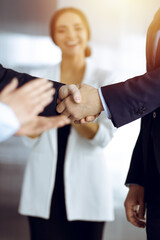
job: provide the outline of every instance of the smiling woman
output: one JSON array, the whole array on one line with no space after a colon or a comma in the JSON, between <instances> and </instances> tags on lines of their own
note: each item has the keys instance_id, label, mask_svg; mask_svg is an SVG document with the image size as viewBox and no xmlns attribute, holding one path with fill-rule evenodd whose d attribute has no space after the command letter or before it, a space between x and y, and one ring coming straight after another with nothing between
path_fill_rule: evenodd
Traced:
<instances>
[{"instance_id":1,"label":"smiling woman","mask_svg":"<svg viewBox=\"0 0 160 240\"><path fill-rule=\"evenodd\" d=\"M111 121L102 114L96 122L84 125L72 124L58 130L54 129L43 134L36 139L26 139L27 143L32 147L30 158L26 171L20 205L20 212L29 216L29 220L31 231L31 239L38 240L48 240L52 239L67 240L86 240L90 239L95 240L102 240L104 223L114 220L111 182L108 165L105 156L105 147L111 140L116 129L114 127ZM51 20L50 27L51 37L55 44L61 49L62 55L62 61L58 64L52 66L52 69L44 69L48 74L46 78L52 78L64 83L73 84L79 84L83 81L97 87L109 84L115 80L110 72L97 68L94 63L85 58L89 56L88 47L88 42L90 38L90 30L88 22L84 14L80 10L73 8L65 8L57 11ZM34 184L30 183L30 179L34 179ZM40 70L39 74L42 75Z\"/></svg>"},{"instance_id":2,"label":"smiling woman","mask_svg":"<svg viewBox=\"0 0 160 240\"><path fill-rule=\"evenodd\" d=\"M59 11L58 10L54 16L53 14L53 16L50 23L50 34L52 39L54 43L60 47L62 51L62 54L65 55L65 50L67 55L67 53L70 55L74 54L74 51L78 51L78 47L79 47L83 45L85 56L87 57L91 55L91 51L89 47L88 46L88 42L90 39L90 28L87 20L85 16L80 10L72 8L64 8ZM74 40L77 34L77 39L73 41L73 38Z\"/></svg>"}]
</instances>

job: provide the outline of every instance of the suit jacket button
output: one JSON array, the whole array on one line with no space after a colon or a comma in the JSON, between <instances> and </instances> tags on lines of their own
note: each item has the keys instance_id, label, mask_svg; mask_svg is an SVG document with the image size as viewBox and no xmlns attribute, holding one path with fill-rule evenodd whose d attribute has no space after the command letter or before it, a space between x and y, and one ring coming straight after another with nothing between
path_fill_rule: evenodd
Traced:
<instances>
[{"instance_id":1,"label":"suit jacket button","mask_svg":"<svg viewBox=\"0 0 160 240\"><path fill-rule=\"evenodd\" d=\"M156 118L156 112L153 112L153 118Z\"/></svg>"},{"instance_id":2,"label":"suit jacket button","mask_svg":"<svg viewBox=\"0 0 160 240\"><path fill-rule=\"evenodd\" d=\"M144 107L140 107L137 111L136 109L136 114L140 116L144 114L146 110L146 108Z\"/></svg>"}]
</instances>

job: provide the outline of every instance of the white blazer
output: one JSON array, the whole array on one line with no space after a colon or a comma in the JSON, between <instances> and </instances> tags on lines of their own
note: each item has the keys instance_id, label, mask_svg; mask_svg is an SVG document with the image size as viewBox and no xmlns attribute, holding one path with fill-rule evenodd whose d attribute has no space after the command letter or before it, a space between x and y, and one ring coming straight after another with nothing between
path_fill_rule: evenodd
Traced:
<instances>
[{"instance_id":1,"label":"white blazer","mask_svg":"<svg viewBox=\"0 0 160 240\"><path fill-rule=\"evenodd\" d=\"M74 127L71 127L71 131L68 139L64 167L64 185L67 220L105 221L112 221L114 218L112 193L111 180L109 176L108 162L105 156L105 148L112 138L116 129L115 128L110 120L106 117L104 111L98 119L99 129L94 139L88 140L78 134ZM57 129L52 129L44 133L38 139L30 139L25 137L25 143L32 148L27 164L25 172L19 208L19 213L30 216L36 216L48 219L50 215L51 200L55 182L57 159ZM113 78L111 73L101 69L97 69L91 62L87 62L86 72L83 81L95 87L97 87L113 83ZM60 64L58 64L49 69L42 69L34 74L59 81L60 79Z\"/></svg>"}]
</instances>

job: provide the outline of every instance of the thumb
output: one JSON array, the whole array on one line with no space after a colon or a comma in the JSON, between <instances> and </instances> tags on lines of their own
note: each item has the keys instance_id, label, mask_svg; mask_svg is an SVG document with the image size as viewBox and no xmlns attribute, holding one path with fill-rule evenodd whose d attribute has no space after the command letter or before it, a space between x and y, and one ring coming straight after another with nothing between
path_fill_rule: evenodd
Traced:
<instances>
[{"instance_id":1,"label":"thumb","mask_svg":"<svg viewBox=\"0 0 160 240\"><path fill-rule=\"evenodd\" d=\"M71 85L66 85L61 87L59 91L59 98L62 100L70 95L72 95L73 99L75 103L80 103L81 99L80 91L79 90L78 86L77 86L73 84L69 84Z\"/></svg>"},{"instance_id":2,"label":"thumb","mask_svg":"<svg viewBox=\"0 0 160 240\"><path fill-rule=\"evenodd\" d=\"M138 216L140 219L144 219L145 211L145 204L144 203L140 203L138 212Z\"/></svg>"}]
</instances>

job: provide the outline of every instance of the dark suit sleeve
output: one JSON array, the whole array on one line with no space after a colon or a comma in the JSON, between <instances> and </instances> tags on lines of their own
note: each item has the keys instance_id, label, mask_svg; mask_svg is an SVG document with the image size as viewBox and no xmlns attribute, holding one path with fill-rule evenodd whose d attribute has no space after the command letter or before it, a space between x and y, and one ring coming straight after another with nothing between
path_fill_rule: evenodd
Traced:
<instances>
[{"instance_id":1,"label":"dark suit sleeve","mask_svg":"<svg viewBox=\"0 0 160 240\"><path fill-rule=\"evenodd\" d=\"M19 82L19 86L21 86L25 83L33 79L38 78L33 76L32 76L25 73L20 73L13 70L4 68L1 64L0 67L0 92L14 77L18 78ZM63 84L56 82L54 82L54 86L53 86L56 90L56 92L54 96L54 100L48 105L40 115L43 116L51 116L58 115L58 113L56 111L56 106L58 94L59 89Z\"/></svg>"},{"instance_id":2,"label":"dark suit sleeve","mask_svg":"<svg viewBox=\"0 0 160 240\"><path fill-rule=\"evenodd\" d=\"M141 126L141 130L136 143L134 149L132 156L130 165L126 180L125 184L137 184L143 186L145 185L145 179L144 168L145 170L144 163L143 155L142 142L142 128Z\"/></svg>"},{"instance_id":3,"label":"dark suit sleeve","mask_svg":"<svg viewBox=\"0 0 160 240\"><path fill-rule=\"evenodd\" d=\"M133 121L146 115L152 111L160 106L160 67L155 70L147 73L143 75L132 78L124 82L121 82L113 85L105 86L101 88L103 96L109 109L111 113L112 119L113 124L117 127L119 127Z\"/></svg>"}]
</instances>

